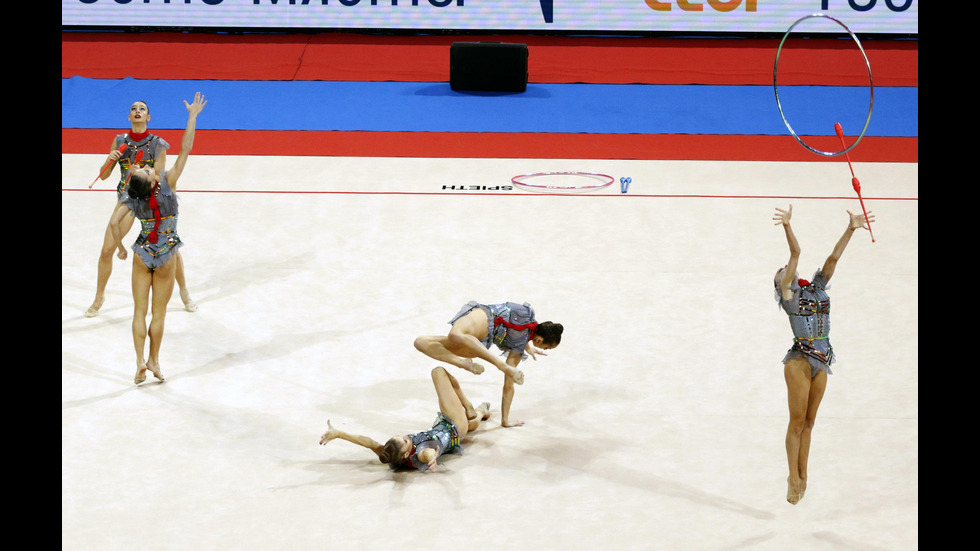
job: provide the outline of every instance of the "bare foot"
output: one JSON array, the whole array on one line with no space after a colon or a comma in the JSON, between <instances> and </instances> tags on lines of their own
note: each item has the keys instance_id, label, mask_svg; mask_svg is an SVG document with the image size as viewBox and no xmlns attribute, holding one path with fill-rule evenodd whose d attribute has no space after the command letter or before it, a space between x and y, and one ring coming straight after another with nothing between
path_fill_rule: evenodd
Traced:
<instances>
[{"instance_id":1,"label":"bare foot","mask_svg":"<svg viewBox=\"0 0 980 551\"><path fill-rule=\"evenodd\" d=\"M98 297L86 311L84 314L84 316L89 318L97 316L102 305L104 301L104 296L102 297Z\"/></svg>"},{"instance_id":2,"label":"bare foot","mask_svg":"<svg viewBox=\"0 0 980 551\"><path fill-rule=\"evenodd\" d=\"M139 384L145 381L146 377L147 365L144 363L139 363L136 374L134 378L134 383Z\"/></svg>"},{"instance_id":3,"label":"bare foot","mask_svg":"<svg viewBox=\"0 0 980 551\"><path fill-rule=\"evenodd\" d=\"M485 421L489 419L491 414L490 413L490 407L491 407L489 402L482 402L478 407L478 411L482 412L481 420Z\"/></svg>"},{"instance_id":4,"label":"bare foot","mask_svg":"<svg viewBox=\"0 0 980 551\"><path fill-rule=\"evenodd\" d=\"M522 371L517 369L511 368L511 371L507 372L507 376L511 377L517 385L522 385L524 381L524 375Z\"/></svg>"},{"instance_id":5,"label":"bare foot","mask_svg":"<svg viewBox=\"0 0 980 551\"><path fill-rule=\"evenodd\" d=\"M160 369L159 364L151 362L147 362L146 369L152 372L155 377L162 383L165 379ZM145 372L144 377L145 379Z\"/></svg>"},{"instance_id":6,"label":"bare foot","mask_svg":"<svg viewBox=\"0 0 980 551\"><path fill-rule=\"evenodd\" d=\"M800 500L803 494L802 485L798 479L795 485L791 478L792 477L788 477L787 501L792 504L797 504Z\"/></svg>"},{"instance_id":7,"label":"bare foot","mask_svg":"<svg viewBox=\"0 0 980 551\"><path fill-rule=\"evenodd\" d=\"M185 310L189 312L194 312L198 310L198 305L191 298L188 289L180 289L180 295L182 302L183 300Z\"/></svg>"},{"instance_id":8,"label":"bare foot","mask_svg":"<svg viewBox=\"0 0 980 551\"><path fill-rule=\"evenodd\" d=\"M459 367L472 373L478 375L483 373L485 369L483 366L477 363L473 362L473 360L468 358L463 358Z\"/></svg>"}]
</instances>

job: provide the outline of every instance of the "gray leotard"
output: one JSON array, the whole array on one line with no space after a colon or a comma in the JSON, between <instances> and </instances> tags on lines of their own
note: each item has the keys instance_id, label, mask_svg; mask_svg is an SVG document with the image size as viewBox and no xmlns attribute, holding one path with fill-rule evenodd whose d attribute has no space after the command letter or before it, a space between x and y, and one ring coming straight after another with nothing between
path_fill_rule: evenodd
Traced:
<instances>
[{"instance_id":1,"label":"gray leotard","mask_svg":"<svg viewBox=\"0 0 980 551\"><path fill-rule=\"evenodd\" d=\"M137 141L132 139L129 134L116 135L113 147L118 148L125 142L128 146L125 155L119 159L118 163L120 167L120 179L117 185L117 199L121 201L125 198L127 186L127 178L138 151L143 151L143 156L141 160L141 165L149 165L153 167L156 160L170 148L168 142L153 134L148 133L143 139Z\"/></svg>"},{"instance_id":2,"label":"gray leotard","mask_svg":"<svg viewBox=\"0 0 980 551\"><path fill-rule=\"evenodd\" d=\"M156 190L156 196L161 217L160 224L157 230L158 238L156 243L151 243L148 239L155 225L155 216L146 199L135 199L126 194L122 202L131 210L131 214L141 221L141 231L136 241L132 246L132 250L138 254L145 265L152 270L167 263L171 257L183 244L177 233L178 209L177 196L169 186L166 177L166 169L161 175L161 180Z\"/></svg>"},{"instance_id":3,"label":"gray leotard","mask_svg":"<svg viewBox=\"0 0 980 551\"><path fill-rule=\"evenodd\" d=\"M534 311L528 303L519 304L512 302L490 305L484 305L474 301L470 301L448 322L452 324L475 308L481 308L486 312L488 319L488 329L487 336L482 342L488 350L493 343L500 349L507 353L517 353L522 355L522 359L527 359L524 350L531 337L531 329L516 330L494 322L499 317L514 325L524 325L535 321Z\"/></svg>"},{"instance_id":4,"label":"gray leotard","mask_svg":"<svg viewBox=\"0 0 980 551\"><path fill-rule=\"evenodd\" d=\"M439 412L432 428L422 432L410 435L413 445L413 450L409 457L400 463L391 465L392 468L411 468L421 470L428 470L428 464L419 460L417 456L424 450L430 448L435 449L438 457L446 453L457 453L462 454L462 447L459 442L460 438L457 426L450 418L441 412Z\"/></svg>"},{"instance_id":5,"label":"gray leotard","mask_svg":"<svg viewBox=\"0 0 980 551\"><path fill-rule=\"evenodd\" d=\"M784 363L792 358L805 357L811 365L811 376L815 376L819 370L832 374L830 366L836 359L829 339L830 325L830 298L826 291L829 282L820 269L814 275L811 285L801 288L798 282L794 282L791 287L794 296L788 300L780 300L780 305L788 315L794 338L794 344L783 359Z\"/></svg>"}]
</instances>

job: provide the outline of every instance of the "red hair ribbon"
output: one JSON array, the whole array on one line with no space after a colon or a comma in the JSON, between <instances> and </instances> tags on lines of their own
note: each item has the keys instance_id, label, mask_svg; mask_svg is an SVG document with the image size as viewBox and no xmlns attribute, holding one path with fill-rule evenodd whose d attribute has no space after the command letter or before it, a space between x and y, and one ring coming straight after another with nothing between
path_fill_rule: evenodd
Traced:
<instances>
[{"instance_id":1,"label":"red hair ribbon","mask_svg":"<svg viewBox=\"0 0 980 551\"><path fill-rule=\"evenodd\" d=\"M161 215L158 204L157 198L155 193L159 186L158 184L155 184L151 190L148 200L148 206L153 212L155 221L153 229L149 235L148 240L151 243L157 243L158 239L158 230L161 220Z\"/></svg>"},{"instance_id":2,"label":"red hair ribbon","mask_svg":"<svg viewBox=\"0 0 980 551\"><path fill-rule=\"evenodd\" d=\"M811 284L812 283L805 279L800 278L802 279L798 279L798 283L801 288L807 287L811 285Z\"/></svg>"},{"instance_id":3,"label":"red hair ribbon","mask_svg":"<svg viewBox=\"0 0 980 551\"><path fill-rule=\"evenodd\" d=\"M498 316L498 317L494 319L494 326L503 325L509 329L513 329L519 331L525 330L525 329L529 330L529 340L534 338L537 322L531 322L521 325L511 323Z\"/></svg>"}]
</instances>

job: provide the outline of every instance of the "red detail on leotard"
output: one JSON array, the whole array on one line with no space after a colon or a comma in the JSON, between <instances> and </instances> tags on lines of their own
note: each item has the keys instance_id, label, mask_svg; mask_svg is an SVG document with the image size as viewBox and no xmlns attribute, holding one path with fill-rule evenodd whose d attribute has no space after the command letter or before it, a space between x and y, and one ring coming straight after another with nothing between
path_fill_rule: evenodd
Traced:
<instances>
[{"instance_id":1,"label":"red detail on leotard","mask_svg":"<svg viewBox=\"0 0 980 551\"><path fill-rule=\"evenodd\" d=\"M511 323L503 319L504 318L499 316L494 319L494 326L503 325L509 329L513 329L519 331L525 330L526 329L530 331L528 336L529 340L533 339L537 324L537 322L531 322L521 325Z\"/></svg>"},{"instance_id":2,"label":"red detail on leotard","mask_svg":"<svg viewBox=\"0 0 980 551\"><path fill-rule=\"evenodd\" d=\"M158 184L155 184L151 190L148 200L148 206L153 212L155 221L153 229L149 235L148 240L151 243L157 243L158 239L158 235L157 231L161 221L161 216L155 192L159 188Z\"/></svg>"}]
</instances>

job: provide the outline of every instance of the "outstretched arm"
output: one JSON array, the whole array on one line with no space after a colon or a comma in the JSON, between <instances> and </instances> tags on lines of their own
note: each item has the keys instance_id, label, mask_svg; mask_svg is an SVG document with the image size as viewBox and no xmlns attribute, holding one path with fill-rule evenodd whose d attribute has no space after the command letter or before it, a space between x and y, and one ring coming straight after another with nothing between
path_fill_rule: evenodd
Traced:
<instances>
[{"instance_id":1,"label":"outstretched arm","mask_svg":"<svg viewBox=\"0 0 980 551\"><path fill-rule=\"evenodd\" d=\"M832 252L823 265L822 272L825 278L829 281L835 271L836 266L844 251L854 231L862 227L871 230L867 224L874 221L874 217L869 211L867 221L863 214L854 214L847 210L849 217L849 221L848 226L844 233L838 241Z\"/></svg>"},{"instance_id":2,"label":"outstretched arm","mask_svg":"<svg viewBox=\"0 0 980 551\"><path fill-rule=\"evenodd\" d=\"M196 129L196 118L207 102L203 97L199 91L195 96L193 103L189 104L185 99L184 103L188 111L188 119L186 128L181 141L181 149L172 169L168 172L167 177L171 189L176 190L176 184L184 168L188 156L192 148Z\"/></svg>"},{"instance_id":3,"label":"outstretched arm","mask_svg":"<svg viewBox=\"0 0 980 551\"><path fill-rule=\"evenodd\" d=\"M372 450L376 455L380 456L384 449L384 446L368 437L360 435L354 435L335 429L328 419L328 430L321 436L320 445L324 445L330 441L339 438Z\"/></svg>"},{"instance_id":4,"label":"outstretched arm","mask_svg":"<svg viewBox=\"0 0 980 551\"><path fill-rule=\"evenodd\" d=\"M790 204L788 210L777 209L772 219L777 221L776 225L782 224L785 232L790 251L790 257L785 268L784 274L780 286L781 294L785 299L789 299L791 295L790 287L797 271L801 248L790 225L790 221L792 214L792 205Z\"/></svg>"}]
</instances>

